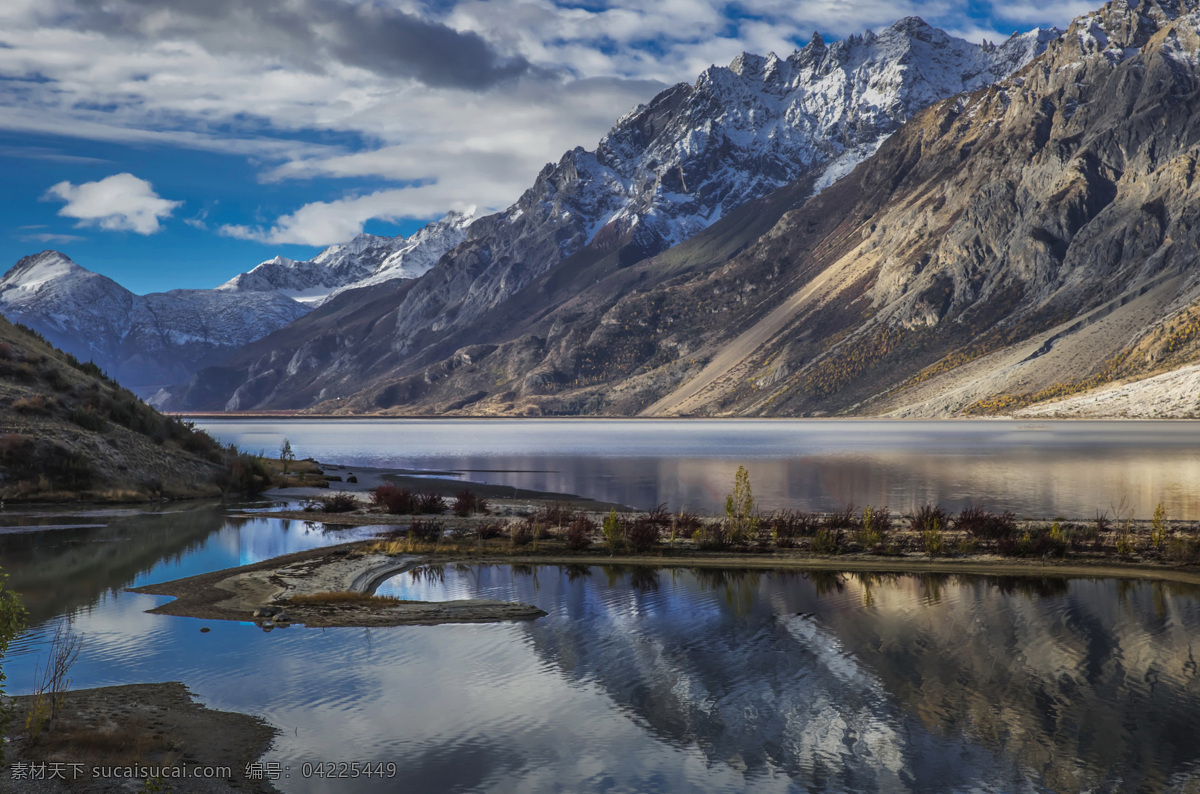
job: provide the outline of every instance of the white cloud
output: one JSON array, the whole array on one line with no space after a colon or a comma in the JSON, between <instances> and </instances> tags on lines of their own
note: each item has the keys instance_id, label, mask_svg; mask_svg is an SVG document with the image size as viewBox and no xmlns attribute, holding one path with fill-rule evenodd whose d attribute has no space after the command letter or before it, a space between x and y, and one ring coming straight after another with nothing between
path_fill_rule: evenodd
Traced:
<instances>
[{"instance_id":1,"label":"white cloud","mask_svg":"<svg viewBox=\"0 0 1200 794\"><path fill-rule=\"evenodd\" d=\"M170 216L174 209L184 202L162 199L154 190L151 183L128 173L120 173L97 181L75 185L66 181L54 185L46 192L46 199L66 201L58 215L80 220L78 226L97 226L106 230L130 231L147 236L161 229L159 220Z\"/></svg>"},{"instance_id":2,"label":"white cloud","mask_svg":"<svg viewBox=\"0 0 1200 794\"><path fill-rule=\"evenodd\" d=\"M995 35L949 0L600 0L583 7L562 7L552 0L455 0L434 4L417 0L290 0L286 3L101 0L15 0L0 4L0 114L0 130L219 151L246 156L266 181L338 177L348 185L259 229L234 223L224 233L269 240L338 242L327 235L356 231L370 218L435 217L458 205L501 208L516 199L544 163L579 145L592 149L614 120L670 83L692 80L712 63L725 64L741 51L787 53L817 30L837 36L883 26L912 13L933 23L1001 41L1015 22L1065 24L1082 0L994 7ZM394 52L394 37L380 36L352 51L338 43L363 22L380 18L402 30L421 28L473 46L471 58L457 58L445 75L437 74L437 52ZM396 188L364 195L342 194L363 179L396 181ZM337 144L312 144L313 133L327 136ZM297 12L316 8L321 20Z\"/></svg>"}]
</instances>

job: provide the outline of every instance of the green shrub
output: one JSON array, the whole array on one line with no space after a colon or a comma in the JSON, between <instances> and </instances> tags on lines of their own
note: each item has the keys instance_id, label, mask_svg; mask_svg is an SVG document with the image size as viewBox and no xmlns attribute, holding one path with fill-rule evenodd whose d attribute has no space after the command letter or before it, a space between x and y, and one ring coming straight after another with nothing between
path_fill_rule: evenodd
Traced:
<instances>
[{"instance_id":1,"label":"green shrub","mask_svg":"<svg viewBox=\"0 0 1200 794\"><path fill-rule=\"evenodd\" d=\"M727 549L731 544L727 523L723 521L714 521L703 525L693 532L692 539L698 549L706 551L717 551Z\"/></svg>"},{"instance_id":2,"label":"green shrub","mask_svg":"<svg viewBox=\"0 0 1200 794\"><path fill-rule=\"evenodd\" d=\"M817 530L810 542L810 548L812 552L825 555L835 555L840 553L843 544L844 534L842 530L824 526Z\"/></svg>"},{"instance_id":3,"label":"green shrub","mask_svg":"<svg viewBox=\"0 0 1200 794\"><path fill-rule=\"evenodd\" d=\"M728 534L732 542L745 544L757 539L759 518L754 509L755 504L748 473L744 466L739 466L736 473L733 492L726 496L725 509L728 525Z\"/></svg>"},{"instance_id":4,"label":"green shrub","mask_svg":"<svg viewBox=\"0 0 1200 794\"><path fill-rule=\"evenodd\" d=\"M942 530L942 522L935 518L928 522L922 531L922 542L924 552L931 558L943 555L946 549L946 543L944 534Z\"/></svg>"},{"instance_id":5,"label":"green shrub","mask_svg":"<svg viewBox=\"0 0 1200 794\"><path fill-rule=\"evenodd\" d=\"M1167 514L1164 506L1161 502L1157 504L1153 514L1152 521L1150 539L1151 545L1156 549L1161 551L1166 544L1168 532L1167 523Z\"/></svg>"},{"instance_id":6,"label":"green shrub","mask_svg":"<svg viewBox=\"0 0 1200 794\"><path fill-rule=\"evenodd\" d=\"M608 515L603 521L602 526L602 533L605 544L611 554L624 546L624 529L622 523L615 510L611 509Z\"/></svg>"}]
</instances>

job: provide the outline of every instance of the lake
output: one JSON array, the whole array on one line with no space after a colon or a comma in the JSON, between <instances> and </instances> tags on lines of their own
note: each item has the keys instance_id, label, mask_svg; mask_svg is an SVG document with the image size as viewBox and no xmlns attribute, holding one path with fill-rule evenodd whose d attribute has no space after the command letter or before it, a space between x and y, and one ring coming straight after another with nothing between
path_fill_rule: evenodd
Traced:
<instances>
[{"instance_id":1,"label":"lake","mask_svg":"<svg viewBox=\"0 0 1200 794\"><path fill-rule=\"evenodd\" d=\"M1200 421L1108 421L1030 422L1003 420L949 421L852 420L588 420L584 419L444 420L255 420L206 418L197 425L245 450L277 455L282 439L289 438L297 455L329 463L452 472L463 479L576 494L647 509L664 502L673 510L721 511L738 465L746 465L760 507L832 510L850 504L883 506L906 513L925 503L939 503L954 511L973 503L1030 517L1090 519L1099 511L1112 515L1124 505L1135 517L1148 518L1161 501L1172 518L1200 520Z\"/></svg>"},{"instance_id":2,"label":"lake","mask_svg":"<svg viewBox=\"0 0 1200 794\"><path fill-rule=\"evenodd\" d=\"M56 623L69 618L85 642L71 676L73 687L182 680L211 707L259 714L282 730L267 758L289 769L283 791L813 791L880 792L1193 790L1200 781L1200 688L1194 644L1200 633L1200 589L1186 585L1110 579L849 574L595 566L450 566L419 569L387 581L380 592L416 599L483 597L533 602L549 614L534 622L375 629L281 629L144 614L165 599L122 590L372 534L370 527L332 533L317 525L271 518L231 519L219 505L172 505L149 515L101 509L80 517L11 510L1 515L0 559L25 597L36 625L14 644L5 663L10 693L29 692ZM403 780L329 783L300 777L304 763L355 761L396 762Z\"/></svg>"}]
</instances>

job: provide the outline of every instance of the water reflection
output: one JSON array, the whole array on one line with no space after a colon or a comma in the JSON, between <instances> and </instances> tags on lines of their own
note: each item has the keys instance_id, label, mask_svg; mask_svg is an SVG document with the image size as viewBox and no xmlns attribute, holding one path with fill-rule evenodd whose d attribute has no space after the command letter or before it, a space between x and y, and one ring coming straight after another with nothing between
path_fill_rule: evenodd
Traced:
<instances>
[{"instance_id":1,"label":"water reflection","mask_svg":"<svg viewBox=\"0 0 1200 794\"><path fill-rule=\"evenodd\" d=\"M119 521L65 543L62 529L0 539L0 559L26 583L31 609L48 620L16 642L4 665L11 693L29 692L57 615L71 614L85 646L71 677L75 687L180 679L212 706L260 715L283 730L267 759L293 767L317 760L396 761L407 791L707 790L966 791L1186 790L1200 784L1200 689L1193 637L1200 636L1200 591L1188 585L1121 580L590 566L431 565L390 579L379 591L406 599L499 598L535 603L549 614L538 621L487 625L278 631L266 634L254 626L145 614L164 599L123 592L122 587L204 572L342 540L296 521L285 529L278 520L216 521L201 509L193 515ZM279 783L286 792L324 791L329 787L294 776ZM82 548L109 546L113 551L89 574ZM394 791L397 781L358 780L347 791ZM56 576L86 579L58 594L52 586Z\"/></svg>"},{"instance_id":2,"label":"water reflection","mask_svg":"<svg viewBox=\"0 0 1200 794\"><path fill-rule=\"evenodd\" d=\"M536 591L552 616L527 626L538 655L573 680L599 684L616 703L666 743L703 752L709 764L730 766L755 783L782 774L807 785L841 791L942 790L1160 790L1180 776L1189 778L1200 757L1195 721L1200 707L1191 637L1200 626L1196 588L1174 584L1044 577L810 573L704 569L660 571L603 566L599 578L563 568L539 570ZM402 590L409 597L533 595L531 572L500 568L416 591Z\"/></svg>"},{"instance_id":3,"label":"water reflection","mask_svg":"<svg viewBox=\"0 0 1200 794\"><path fill-rule=\"evenodd\" d=\"M884 505L903 512L932 501L956 510L974 503L1036 517L1090 518L1125 498L1137 516L1148 518L1158 502L1164 502L1172 518L1200 519L1200 424L1174 421L1118 422L1088 421L1055 422L975 421L924 422L871 420L688 420L684 421L558 420L203 420L197 423L223 440L250 449L277 449L286 435L300 455L350 465L458 471L465 479L580 495L647 508L666 502L670 507L720 512L738 464L748 465L760 507L832 510L850 503Z\"/></svg>"}]
</instances>

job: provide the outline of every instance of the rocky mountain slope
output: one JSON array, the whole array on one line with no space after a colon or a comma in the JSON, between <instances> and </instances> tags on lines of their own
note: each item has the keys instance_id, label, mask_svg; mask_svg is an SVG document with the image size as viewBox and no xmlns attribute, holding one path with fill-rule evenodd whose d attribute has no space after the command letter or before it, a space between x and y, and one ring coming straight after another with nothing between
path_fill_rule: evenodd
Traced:
<instances>
[{"instance_id":1,"label":"rocky mountain slope","mask_svg":"<svg viewBox=\"0 0 1200 794\"><path fill-rule=\"evenodd\" d=\"M219 370L205 373L174 395L172 406L195 408L305 407L320 400L354 394L375 380L437 360L450 337L483 340L487 317L518 296L537 304L539 295L529 287L552 271L580 287L692 238L716 222L735 216L747 202L804 179L805 197L828 186L868 155L918 110L939 99L989 84L1021 67L1058 34L1042 30L1010 39L1000 46L974 45L954 38L910 17L877 34L869 33L827 45L819 36L787 58L741 55L729 67L708 69L693 85L679 84L622 118L593 152L575 149L544 169L530 189L508 210L473 222L464 241L419 280L382 291L340 296L290 328L243 351ZM743 230L761 225L757 220L742 218Z\"/></svg>"},{"instance_id":2,"label":"rocky mountain slope","mask_svg":"<svg viewBox=\"0 0 1200 794\"><path fill-rule=\"evenodd\" d=\"M218 361L237 348L291 322L308 310L300 304L278 293L175 290L138 296L106 277L84 269L59 252L49 251L23 258L0 279L0 312L11 320L29 325L57 346L83 360L92 360L116 379L145 396L203 366Z\"/></svg>"},{"instance_id":3,"label":"rocky mountain slope","mask_svg":"<svg viewBox=\"0 0 1200 794\"><path fill-rule=\"evenodd\" d=\"M138 501L168 497L209 496L266 484L266 478L258 477L254 460L223 448L210 437L179 420L165 417L105 376L95 366L55 349L36 333L0 318L0 501Z\"/></svg>"},{"instance_id":4,"label":"rocky mountain slope","mask_svg":"<svg viewBox=\"0 0 1200 794\"><path fill-rule=\"evenodd\" d=\"M473 324L473 333L448 333L432 360L406 370L382 372L360 392L317 407L326 410L403 413L725 415L826 415L957 416L1016 411L1098 386L1189 366L1200 356L1200 186L1195 177L1200 148L1200 12L1196 2L1113 2L1079 19L1040 56L1013 76L985 89L934 104L890 137L868 161L812 198L809 176L737 211L682 245L628 267L602 272L575 258ZM387 331L347 327L385 365Z\"/></svg>"}]
</instances>

